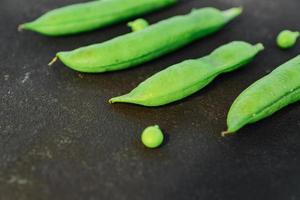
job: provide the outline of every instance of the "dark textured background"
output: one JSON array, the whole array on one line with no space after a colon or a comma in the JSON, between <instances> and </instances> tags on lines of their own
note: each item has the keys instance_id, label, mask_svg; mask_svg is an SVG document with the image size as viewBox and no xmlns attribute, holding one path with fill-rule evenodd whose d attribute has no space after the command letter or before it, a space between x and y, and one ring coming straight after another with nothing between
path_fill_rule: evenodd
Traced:
<instances>
[{"instance_id":1,"label":"dark textured background","mask_svg":"<svg viewBox=\"0 0 300 200\"><path fill-rule=\"evenodd\" d=\"M213 6L224 9L242 5L245 9L244 15L215 35L196 42L176 52L133 69L113 73L94 75L80 75L58 63L48 68L47 63L57 51L71 49L96 42L104 41L130 31L124 23L101 30L81 35L63 38L48 38L29 32L18 33L16 29L18 24L31 20L51 9L71 3L80 2L77 0L1 0L0 5L0 180L0 200L7 200L107 200L163 199L240 200L300 200L300 133L300 104L295 104L267 119L243 129L234 137L220 138L220 132L226 128L225 120L228 109L239 93L253 82L268 73L277 66L300 52L300 44L288 51L281 51L275 47L274 41L277 33L284 28L296 29L300 30L300 2L296 0L198 0L183 1L174 7L145 16L152 23L173 15L185 13L195 7ZM205 55L220 45L233 40L245 40L253 43L263 42L267 48L253 62L243 69L219 77L208 87L185 100L163 107L151 109L132 105L108 105L107 100L111 97L127 92L147 77L170 65L189 58L195 58ZM154 150L145 149L139 140L141 132L147 125L159 124L169 136L167 143L161 148Z\"/></svg>"}]
</instances>

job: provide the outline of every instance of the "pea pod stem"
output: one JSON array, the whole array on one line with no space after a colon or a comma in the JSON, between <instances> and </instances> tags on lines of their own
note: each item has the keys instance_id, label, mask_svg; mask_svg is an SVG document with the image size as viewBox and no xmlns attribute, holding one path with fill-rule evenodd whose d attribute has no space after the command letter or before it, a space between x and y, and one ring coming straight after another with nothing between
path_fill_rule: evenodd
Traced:
<instances>
[{"instance_id":1,"label":"pea pod stem","mask_svg":"<svg viewBox=\"0 0 300 200\"><path fill-rule=\"evenodd\" d=\"M49 62L48 66L52 66L58 59L58 57L56 56Z\"/></svg>"},{"instance_id":2,"label":"pea pod stem","mask_svg":"<svg viewBox=\"0 0 300 200\"><path fill-rule=\"evenodd\" d=\"M216 78L220 74L232 71L241 67L250 62L255 57L257 53L263 50L263 44L252 45L248 43L239 41L235 41L220 47L207 56L197 59L184 61L184 62L171 66L155 74L137 86L137 87L127 94L117 97L115 97L109 100L110 103L129 103L152 107L165 105L184 98L198 91L203 88Z\"/></svg>"},{"instance_id":3,"label":"pea pod stem","mask_svg":"<svg viewBox=\"0 0 300 200\"><path fill-rule=\"evenodd\" d=\"M224 11L213 8L204 8L202 9L197 9L186 15L172 17L152 25L143 30L123 35L102 43L96 44L66 52L58 52L57 57L67 66L77 71L89 73L99 73L120 70L136 66L154 59L178 49L200 38L202 38L219 30L223 27L230 21L242 13L242 8L234 8Z\"/></svg>"},{"instance_id":4,"label":"pea pod stem","mask_svg":"<svg viewBox=\"0 0 300 200\"><path fill-rule=\"evenodd\" d=\"M222 131L221 134L222 137L225 137L231 134L233 134L228 131Z\"/></svg>"},{"instance_id":5,"label":"pea pod stem","mask_svg":"<svg viewBox=\"0 0 300 200\"><path fill-rule=\"evenodd\" d=\"M18 30L20 32L22 32L24 30L23 25L18 25L17 31Z\"/></svg>"}]
</instances>

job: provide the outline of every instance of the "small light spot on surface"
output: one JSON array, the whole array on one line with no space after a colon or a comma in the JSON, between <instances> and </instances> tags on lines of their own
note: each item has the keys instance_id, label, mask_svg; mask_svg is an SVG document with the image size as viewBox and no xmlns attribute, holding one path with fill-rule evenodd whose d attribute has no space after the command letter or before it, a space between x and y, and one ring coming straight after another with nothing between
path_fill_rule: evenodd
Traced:
<instances>
[{"instance_id":1,"label":"small light spot on surface","mask_svg":"<svg viewBox=\"0 0 300 200\"><path fill-rule=\"evenodd\" d=\"M78 74L78 77L82 79L83 78L85 77L81 74Z\"/></svg>"},{"instance_id":2,"label":"small light spot on surface","mask_svg":"<svg viewBox=\"0 0 300 200\"><path fill-rule=\"evenodd\" d=\"M12 175L8 181L9 184L15 184L24 185L28 183L28 180L24 179L21 178L13 175L13 177Z\"/></svg>"},{"instance_id":3,"label":"small light spot on surface","mask_svg":"<svg viewBox=\"0 0 300 200\"><path fill-rule=\"evenodd\" d=\"M6 82L9 78L9 75L7 74L8 75L4 75L4 79Z\"/></svg>"},{"instance_id":4,"label":"small light spot on surface","mask_svg":"<svg viewBox=\"0 0 300 200\"><path fill-rule=\"evenodd\" d=\"M267 73L267 74L271 72L273 70L270 69L268 69L264 71Z\"/></svg>"},{"instance_id":5,"label":"small light spot on surface","mask_svg":"<svg viewBox=\"0 0 300 200\"><path fill-rule=\"evenodd\" d=\"M26 72L24 77L21 82L24 83L28 80L30 76L30 72Z\"/></svg>"}]
</instances>

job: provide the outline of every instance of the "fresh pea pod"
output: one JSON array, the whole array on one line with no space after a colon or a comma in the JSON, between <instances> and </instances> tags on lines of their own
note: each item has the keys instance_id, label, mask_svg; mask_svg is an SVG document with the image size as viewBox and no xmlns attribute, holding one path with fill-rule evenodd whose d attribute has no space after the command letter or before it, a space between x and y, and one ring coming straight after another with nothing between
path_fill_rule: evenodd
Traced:
<instances>
[{"instance_id":1,"label":"fresh pea pod","mask_svg":"<svg viewBox=\"0 0 300 200\"><path fill-rule=\"evenodd\" d=\"M61 52L57 53L57 57L67 66L77 71L92 73L96 73L119 70L135 66L154 59L184 46L195 40L217 31L230 21L241 13L241 8L233 8L222 12L214 8L205 8L196 10L186 15L173 17L150 26L143 30L126 34L113 39L106 42L85 47L80 48L69 52Z\"/></svg>"},{"instance_id":2,"label":"fresh pea pod","mask_svg":"<svg viewBox=\"0 0 300 200\"><path fill-rule=\"evenodd\" d=\"M25 23L18 28L22 29L31 30L49 36L56 36L72 34L88 31L104 27L122 21L145 14L152 11L171 5L177 2L177 0L101 0L97 1L93 1L85 3L76 4L53 10L45 14L33 22Z\"/></svg>"},{"instance_id":3,"label":"fresh pea pod","mask_svg":"<svg viewBox=\"0 0 300 200\"><path fill-rule=\"evenodd\" d=\"M228 130L222 133L223 136L228 134L232 134L248 124L256 122L271 115L286 106L300 100L300 56L298 56L293 59L287 62L276 69L268 75L264 77L257 81L240 94L231 107L228 115L227 122Z\"/></svg>"},{"instance_id":4,"label":"fresh pea pod","mask_svg":"<svg viewBox=\"0 0 300 200\"><path fill-rule=\"evenodd\" d=\"M188 60L170 67L154 75L143 82L128 94L119 97L111 98L110 103L120 102L137 104L147 106L161 106L184 98L198 91L207 85L212 81L220 74L232 71L250 62L259 51L263 50L263 44L258 44L254 46L245 42L235 41L220 47L207 56L199 59L192 60Z\"/></svg>"}]
</instances>

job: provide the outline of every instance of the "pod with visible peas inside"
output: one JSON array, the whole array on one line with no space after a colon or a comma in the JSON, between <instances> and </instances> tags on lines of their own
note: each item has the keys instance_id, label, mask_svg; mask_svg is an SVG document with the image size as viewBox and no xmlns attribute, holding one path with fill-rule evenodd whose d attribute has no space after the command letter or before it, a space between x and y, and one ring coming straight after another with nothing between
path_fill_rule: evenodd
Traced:
<instances>
[{"instance_id":1,"label":"pod with visible peas inside","mask_svg":"<svg viewBox=\"0 0 300 200\"><path fill-rule=\"evenodd\" d=\"M177 2L177 0L98 0L85 3L81 3L68 6L53 10L43 15L34 21L20 25L19 30L26 29L50 36L57 36L73 34L92 30L100 28L133 18L149 12L154 11L173 4Z\"/></svg>"},{"instance_id":2,"label":"pod with visible peas inside","mask_svg":"<svg viewBox=\"0 0 300 200\"><path fill-rule=\"evenodd\" d=\"M220 29L230 21L242 13L242 8L233 8L222 12L220 10L213 8L204 8L202 9L193 10L190 14L173 17L150 26L143 30L126 34L105 42L84 47L71 51L57 53L57 57L67 66L77 71L89 73L98 73L119 70L135 66L154 59L180 48L190 43L195 40L213 33Z\"/></svg>"},{"instance_id":3,"label":"pod with visible peas inside","mask_svg":"<svg viewBox=\"0 0 300 200\"><path fill-rule=\"evenodd\" d=\"M234 133L246 125L252 123L256 122L271 115L286 106L300 100L300 56L298 56L280 66L268 75L264 77L257 81L240 94L237 98L232 105L228 114L227 121L228 130L222 133L222 136Z\"/></svg>"},{"instance_id":4,"label":"pod with visible peas inside","mask_svg":"<svg viewBox=\"0 0 300 200\"><path fill-rule=\"evenodd\" d=\"M136 104L146 106L161 106L184 98L200 90L216 78L219 74L232 71L246 64L252 60L259 51L263 50L263 44L252 45L248 43L236 41L222 46L214 51L208 56L193 60L188 60L170 67L152 76L142 83L128 94L118 97L112 98L109 103L115 103L119 102Z\"/></svg>"}]
</instances>

